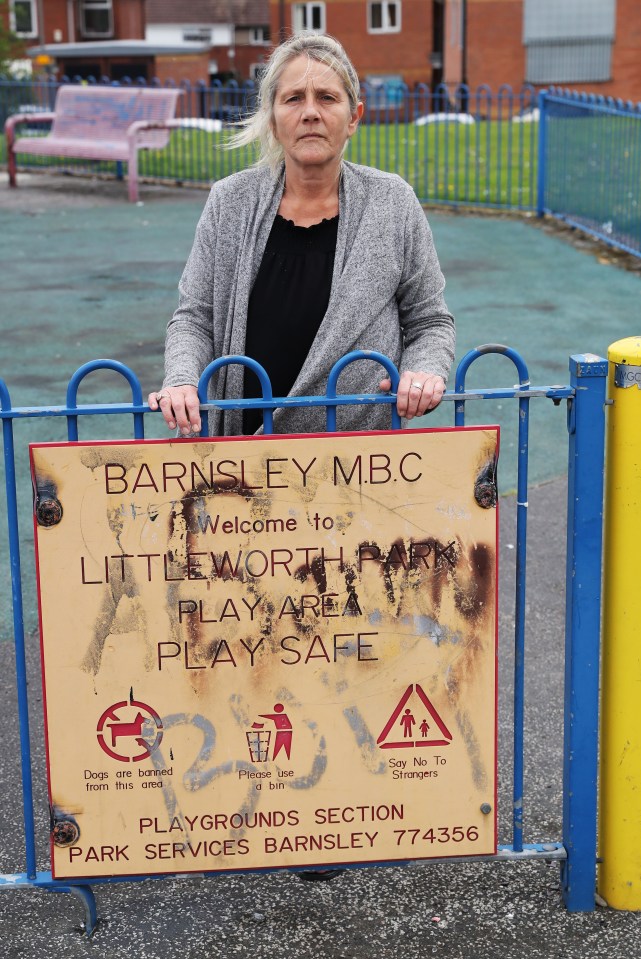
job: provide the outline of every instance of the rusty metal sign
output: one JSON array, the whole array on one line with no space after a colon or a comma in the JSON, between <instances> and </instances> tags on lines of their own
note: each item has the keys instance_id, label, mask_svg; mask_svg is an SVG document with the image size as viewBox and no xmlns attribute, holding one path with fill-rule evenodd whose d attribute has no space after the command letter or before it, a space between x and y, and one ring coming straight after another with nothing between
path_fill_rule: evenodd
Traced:
<instances>
[{"instance_id":1,"label":"rusty metal sign","mask_svg":"<svg viewBox=\"0 0 641 959\"><path fill-rule=\"evenodd\" d=\"M69 878L318 866L485 854L496 851L496 495L491 495L498 448L497 427L312 436L33 445L32 452L54 877Z\"/></svg>"}]
</instances>

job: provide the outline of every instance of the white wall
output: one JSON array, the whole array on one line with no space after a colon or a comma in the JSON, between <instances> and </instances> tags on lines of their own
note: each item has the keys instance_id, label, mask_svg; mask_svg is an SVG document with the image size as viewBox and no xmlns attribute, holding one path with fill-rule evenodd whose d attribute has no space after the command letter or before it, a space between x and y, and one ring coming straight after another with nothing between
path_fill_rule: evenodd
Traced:
<instances>
[{"instance_id":1,"label":"white wall","mask_svg":"<svg viewBox=\"0 0 641 959\"><path fill-rule=\"evenodd\" d=\"M234 41L234 26L227 24L151 24L146 24L145 39L153 43L164 44L180 44L186 41L210 42L212 46L232 45Z\"/></svg>"}]
</instances>

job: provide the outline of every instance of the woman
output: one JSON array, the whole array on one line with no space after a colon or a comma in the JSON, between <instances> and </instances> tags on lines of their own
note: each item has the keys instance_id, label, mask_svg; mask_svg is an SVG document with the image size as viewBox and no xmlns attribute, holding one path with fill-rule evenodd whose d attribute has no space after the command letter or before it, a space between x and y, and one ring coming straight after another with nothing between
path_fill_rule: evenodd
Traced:
<instances>
[{"instance_id":1,"label":"woman","mask_svg":"<svg viewBox=\"0 0 641 959\"><path fill-rule=\"evenodd\" d=\"M439 405L454 352L454 323L443 299L444 282L426 218L411 188L400 177L343 161L343 153L363 114L357 76L341 45L328 36L304 34L293 37L273 52L261 85L258 110L234 139L234 146L258 142L262 153L256 166L215 183L197 228L194 245L181 280L179 305L167 328L166 373L162 390L149 396L150 409L160 408L170 429L198 433L201 425L196 386L201 372L214 357L244 353L261 362L271 377L274 396L324 395L329 370L345 353L357 349L375 349L390 357L402 373L397 395L398 413L409 420ZM223 368L210 384L210 399L260 396L256 376L236 365ZM359 360L346 368L338 382L342 393L373 393L391 388L377 363ZM287 433L324 431L325 410L317 407L279 409L274 414L274 431ZM387 404L338 407L339 429L386 429L391 425ZM261 431L261 413L216 410L210 414L210 433L230 435Z\"/></svg>"}]
</instances>

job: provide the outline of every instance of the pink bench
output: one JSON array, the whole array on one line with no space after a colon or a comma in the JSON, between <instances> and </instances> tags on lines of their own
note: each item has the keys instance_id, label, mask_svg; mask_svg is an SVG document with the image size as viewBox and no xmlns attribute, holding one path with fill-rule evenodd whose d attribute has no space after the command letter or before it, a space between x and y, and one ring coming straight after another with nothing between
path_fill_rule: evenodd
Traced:
<instances>
[{"instance_id":1,"label":"pink bench","mask_svg":"<svg viewBox=\"0 0 641 959\"><path fill-rule=\"evenodd\" d=\"M137 87L108 87L67 85L59 87L53 112L43 113L16 114L8 118L5 124L10 187L16 187L16 154L68 157L96 160L126 161L128 165L128 180L129 200L138 200L138 150L143 149L161 149L167 146L170 134L169 129L180 125L180 121L174 120L178 98L182 95L180 90ZM52 121L51 131L45 136L25 136L14 138L17 124Z\"/></svg>"}]
</instances>

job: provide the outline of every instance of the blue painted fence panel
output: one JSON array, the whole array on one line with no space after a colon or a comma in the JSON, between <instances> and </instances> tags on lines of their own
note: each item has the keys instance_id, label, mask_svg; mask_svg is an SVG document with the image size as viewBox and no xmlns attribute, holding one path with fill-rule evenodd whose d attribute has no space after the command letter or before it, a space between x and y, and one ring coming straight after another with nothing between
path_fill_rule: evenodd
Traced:
<instances>
[{"instance_id":1,"label":"blue painted fence panel","mask_svg":"<svg viewBox=\"0 0 641 959\"><path fill-rule=\"evenodd\" d=\"M514 805L512 842L500 846L494 861L545 859L562 860L562 894L569 911L593 910L596 861L596 771L598 744L598 685L604 434L604 407L607 363L597 356L578 356L570 358L571 382L568 386L532 387L524 360L509 347L493 344L474 349L463 358L456 373L455 387L443 400L455 402L455 425L464 426L466 402L477 400L515 399L518 404L518 470L515 604L514 755L513 791ZM527 485L529 406L532 398L568 402L569 459L569 502L567 536L566 659L564 722L563 839L524 843L524 707L527 514ZM71 893L84 905L86 931L91 935L97 920L93 884L125 880L107 878L78 883L53 881L50 871L38 872L34 823L32 764L28 715L29 699L25 662L25 639L15 463L14 422L24 419L66 417L68 437L72 442L78 439L78 416L132 414L134 437L144 439L144 417L151 412L144 402L138 377L127 367L114 361L100 360L83 365L69 381L65 406L13 408L7 386L0 379L0 416L2 420L5 475L20 732L25 853L25 872L0 876L0 891L28 887ZM325 406L328 432L335 431L337 405L382 403L390 405L390 426L400 428L394 393L362 396L337 394L338 376L347 363L368 358L384 366L392 379L392 390L398 385L398 373L389 360L378 353L348 353L331 371L325 396L273 399L269 378L262 367L245 357L226 357L212 363L204 373L199 386L201 405L206 406L207 382L220 366L237 362L249 364L261 381L263 399L222 401L216 404L224 408L263 407L265 431L270 431L272 410L279 406ZM77 405L77 389L88 374L102 369L117 371L128 381L133 396L130 403ZM515 365L520 383L515 387L466 390L465 377L472 364L491 352L503 355Z\"/></svg>"},{"instance_id":2,"label":"blue painted fence panel","mask_svg":"<svg viewBox=\"0 0 641 959\"><path fill-rule=\"evenodd\" d=\"M639 193L639 172L641 168L641 104L552 88L540 95L539 198L537 208L540 215L546 213L580 228L608 243L636 255L641 256L641 197Z\"/></svg>"},{"instance_id":3,"label":"blue painted fence panel","mask_svg":"<svg viewBox=\"0 0 641 959\"><path fill-rule=\"evenodd\" d=\"M348 147L347 159L398 174L411 184L421 202L532 210L535 205L537 143L536 92L528 85L518 92L505 85L494 92L484 85L474 91L466 86L449 87L441 83L434 91L422 83L411 89L399 83L363 86L364 119ZM251 84L183 84L178 113L185 127L173 132L166 150L140 152L140 178L206 185L250 165L256 157L250 148L224 149L234 123L247 115L256 106L256 87ZM0 125L10 114L53 110L58 82L0 81ZM117 176L122 174L122 164L82 160L17 155L20 169L54 168L72 172ZM40 123L21 127L21 134L44 135L48 125Z\"/></svg>"},{"instance_id":4,"label":"blue painted fence panel","mask_svg":"<svg viewBox=\"0 0 641 959\"><path fill-rule=\"evenodd\" d=\"M517 92L505 85L494 91L484 84L477 88L418 85L412 90L397 82L363 87L364 119L347 152L348 159L399 174L412 185L421 203L520 210L549 214L584 230L611 245L641 257L641 201L638 190L638 172L641 165L641 104L553 88L538 94L530 85ZM246 116L256 104L255 84L184 84L179 113L185 127L172 133L168 149L140 153L141 179L207 185L250 165L256 157L250 148L224 149L234 122ZM52 82L0 81L0 125L13 113L51 111L59 84ZM79 173L123 177L123 164L17 155L20 168L54 168ZM47 123L37 123L21 128L36 136L46 133Z\"/></svg>"}]
</instances>

